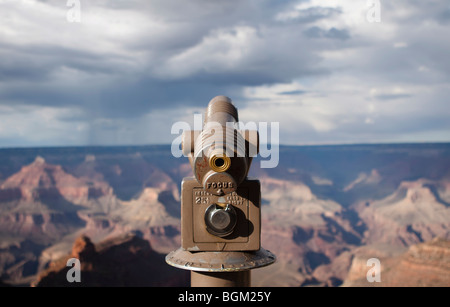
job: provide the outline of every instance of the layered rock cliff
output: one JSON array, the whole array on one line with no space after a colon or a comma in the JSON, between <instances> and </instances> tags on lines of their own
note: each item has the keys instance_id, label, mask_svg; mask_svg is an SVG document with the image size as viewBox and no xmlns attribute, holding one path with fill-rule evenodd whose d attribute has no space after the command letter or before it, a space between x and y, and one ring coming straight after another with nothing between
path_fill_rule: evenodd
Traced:
<instances>
[{"instance_id":1,"label":"layered rock cliff","mask_svg":"<svg viewBox=\"0 0 450 307\"><path fill-rule=\"evenodd\" d=\"M40 287L48 286L81 287L104 286L188 286L188 273L166 265L161 265L165 256L154 251L147 240L142 239L135 235L128 234L98 243L94 245L88 237L82 236L75 240L70 254L50 263L48 269L42 272L33 283L33 286ZM80 260L80 282L69 282L67 278L67 272L74 267L66 264L71 257Z\"/></svg>"},{"instance_id":2,"label":"layered rock cliff","mask_svg":"<svg viewBox=\"0 0 450 307\"><path fill-rule=\"evenodd\" d=\"M450 207L448 203L442 199L438 191L441 186L441 182L438 183L427 179L421 179L414 181L406 181L402 182L394 193L381 200L369 201L359 204L356 208L360 217L367 226L367 230L365 234L365 242L369 244L378 243L386 243L397 245L407 246L421 242L428 241L437 236L450 237ZM443 190L448 193L446 189Z\"/></svg>"},{"instance_id":3,"label":"layered rock cliff","mask_svg":"<svg viewBox=\"0 0 450 307\"><path fill-rule=\"evenodd\" d=\"M403 253L397 256L392 256L384 255L380 252L371 252L367 250L358 253L354 258L347 277L343 286L365 286L406 287L411 286L415 287L419 286L428 287L446 287L450 286L450 241L445 239L436 237L430 241L423 243L412 245ZM367 260L374 257L378 257L380 264L380 282L375 281L371 282L367 278L367 274L372 274L369 270L373 267L367 265Z\"/></svg>"}]
</instances>

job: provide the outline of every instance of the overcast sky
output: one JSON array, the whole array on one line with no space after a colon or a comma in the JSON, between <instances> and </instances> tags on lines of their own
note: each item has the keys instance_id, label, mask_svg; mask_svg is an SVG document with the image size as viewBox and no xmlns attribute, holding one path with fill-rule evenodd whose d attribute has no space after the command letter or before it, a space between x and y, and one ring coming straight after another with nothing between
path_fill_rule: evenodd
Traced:
<instances>
[{"instance_id":1,"label":"overcast sky","mask_svg":"<svg viewBox=\"0 0 450 307\"><path fill-rule=\"evenodd\" d=\"M313 144L450 141L450 3L446 0L437 1L337 0L318 1L242 0L213 1L209 0L76 0L0 0L0 147L29 146L110 145L169 143L177 136L171 134L171 125L177 121L193 122L193 114L203 111L210 99L217 95L226 95L233 99L243 122L279 122L281 144ZM81 4L79 23L76 15L77 1Z\"/></svg>"}]
</instances>

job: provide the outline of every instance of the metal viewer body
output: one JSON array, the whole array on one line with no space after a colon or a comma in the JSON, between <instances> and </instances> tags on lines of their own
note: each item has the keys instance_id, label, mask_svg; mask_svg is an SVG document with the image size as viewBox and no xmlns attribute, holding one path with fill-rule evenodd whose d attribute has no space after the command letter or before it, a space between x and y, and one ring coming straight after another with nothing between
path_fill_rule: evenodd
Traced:
<instances>
[{"instance_id":1,"label":"metal viewer body","mask_svg":"<svg viewBox=\"0 0 450 307\"><path fill-rule=\"evenodd\" d=\"M238 112L231 99L225 96L217 96L210 101L206 110L204 123L201 131L184 131L182 143L183 152L189 159L195 177L184 177L181 186L181 248L167 255L166 262L175 267L191 270L191 286L213 285L218 286L250 286L250 270L255 268L272 264L276 258L273 254L262 248L260 243L261 227L261 190L259 180L247 177L253 157L259 152L259 132L250 130L239 130Z\"/></svg>"}]
</instances>

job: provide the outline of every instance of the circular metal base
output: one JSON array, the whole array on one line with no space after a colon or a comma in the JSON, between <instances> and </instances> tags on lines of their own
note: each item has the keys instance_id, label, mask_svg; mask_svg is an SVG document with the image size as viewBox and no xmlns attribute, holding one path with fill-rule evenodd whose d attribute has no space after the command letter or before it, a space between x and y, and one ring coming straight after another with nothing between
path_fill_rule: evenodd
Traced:
<instances>
[{"instance_id":1,"label":"circular metal base","mask_svg":"<svg viewBox=\"0 0 450 307\"><path fill-rule=\"evenodd\" d=\"M192 271L213 272L232 272L249 270L270 265L276 261L276 256L269 251L262 248L257 251L246 251L224 252L192 252L179 248L178 250L170 252L165 259L168 264L175 267Z\"/></svg>"}]
</instances>

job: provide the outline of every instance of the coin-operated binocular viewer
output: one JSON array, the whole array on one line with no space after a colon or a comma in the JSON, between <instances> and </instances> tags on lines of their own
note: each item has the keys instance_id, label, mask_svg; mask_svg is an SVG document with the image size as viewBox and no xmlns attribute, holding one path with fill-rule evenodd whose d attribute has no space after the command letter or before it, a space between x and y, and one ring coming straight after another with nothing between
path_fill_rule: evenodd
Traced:
<instances>
[{"instance_id":1,"label":"coin-operated binocular viewer","mask_svg":"<svg viewBox=\"0 0 450 307\"><path fill-rule=\"evenodd\" d=\"M206 110L204 124L201 131L184 131L182 145L184 155L188 157L195 177L183 178L181 193L181 248L167 255L166 262L176 267L191 270L191 286L250 286L250 270L271 264L275 261L275 256L261 247L261 189L259 180L247 177L253 157L257 155L259 147L259 138L257 130L240 130L237 110L228 97L218 96L211 100Z\"/></svg>"}]
</instances>

